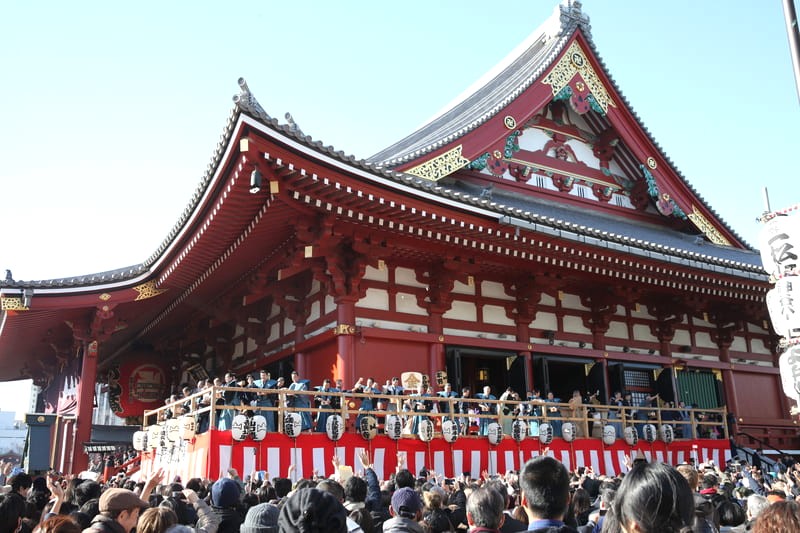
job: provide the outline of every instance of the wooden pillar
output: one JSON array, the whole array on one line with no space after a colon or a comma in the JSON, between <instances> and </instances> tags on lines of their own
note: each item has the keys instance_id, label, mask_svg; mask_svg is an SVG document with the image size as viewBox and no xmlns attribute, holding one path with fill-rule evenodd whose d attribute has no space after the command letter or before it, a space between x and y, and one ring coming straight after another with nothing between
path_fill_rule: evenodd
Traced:
<instances>
[{"instance_id":1,"label":"wooden pillar","mask_svg":"<svg viewBox=\"0 0 800 533\"><path fill-rule=\"evenodd\" d=\"M526 393L533 390L534 386L534 377L533 370L532 351L524 351L520 352L520 356L522 356L524 360L525 376L526 389Z\"/></svg>"},{"instance_id":2,"label":"wooden pillar","mask_svg":"<svg viewBox=\"0 0 800 533\"><path fill-rule=\"evenodd\" d=\"M351 387L355 381L355 301L351 298L342 297L337 299L337 329L336 327L338 353L337 354L337 363L338 375L334 377L343 380L345 387Z\"/></svg>"},{"instance_id":3,"label":"wooden pillar","mask_svg":"<svg viewBox=\"0 0 800 533\"><path fill-rule=\"evenodd\" d=\"M716 342L719 349L719 361L725 365L721 371L723 384L725 395L725 400L728 412L735 413L738 417L738 405L733 378L732 363L731 363L729 350L733 341L734 331L730 328L725 328L718 326L716 331L712 332L712 340Z\"/></svg>"},{"instance_id":4,"label":"wooden pillar","mask_svg":"<svg viewBox=\"0 0 800 533\"><path fill-rule=\"evenodd\" d=\"M72 450L71 467L71 472L76 474L87 469L88 465L88 455L84 453L83 444L91 441L91 431L93 412L94 393L97 374L97 366L98 342L95 340L90 342L84 341L77 410L74 432L74 445Z\"/></svg>"}]
</instances>

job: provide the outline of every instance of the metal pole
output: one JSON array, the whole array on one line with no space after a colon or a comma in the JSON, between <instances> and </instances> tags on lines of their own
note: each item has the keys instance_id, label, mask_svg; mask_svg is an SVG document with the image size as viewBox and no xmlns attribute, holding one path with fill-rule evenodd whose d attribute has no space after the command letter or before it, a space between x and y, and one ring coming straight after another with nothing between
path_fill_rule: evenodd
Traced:
<instances>
[{"instance_id":1,"label":"metal pole","mask_svg":"<svg viewBox=\"0 0 800 533\"><path fill-rule=\"evenodd\" d=\"M796 88L798 95L800 100L800 31L798 24L796 12L794 4L794 0L783 0L783 8L790 48L790 52L795 76Z\"/></svg>"}]
</instances>

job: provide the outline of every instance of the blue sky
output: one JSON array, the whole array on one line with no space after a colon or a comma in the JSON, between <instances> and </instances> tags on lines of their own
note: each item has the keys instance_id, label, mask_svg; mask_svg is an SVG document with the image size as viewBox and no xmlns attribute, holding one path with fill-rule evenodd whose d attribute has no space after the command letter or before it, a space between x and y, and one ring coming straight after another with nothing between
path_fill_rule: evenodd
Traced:
<instances>
[{"instance_id":1,"label":"blue sky","mask_svg":"<svg viewBox=\"0 0 800 533\"><path fill-rule=\"evenodd\" d=\"M555 1L429 1L390 2L133 2L7 2L0 13L0 60L4 83L0 84L0 246L0 269L11 269L16 279L48 279L108 270L142 262L156 249L186 206L207 165L230 112L237 78L243 75L266 111L280 119L289 110L306 134L361 158L368 156L414 130L499 61L551 14ZM586 0L582 7L591 19L593 38L610 73L644 124L685 177L721 217L752 245L757 245L762 186L768 186L774 209L800 202L795 163L800 112L780 1L686 1Z\"/></svg>"}]
</instances>

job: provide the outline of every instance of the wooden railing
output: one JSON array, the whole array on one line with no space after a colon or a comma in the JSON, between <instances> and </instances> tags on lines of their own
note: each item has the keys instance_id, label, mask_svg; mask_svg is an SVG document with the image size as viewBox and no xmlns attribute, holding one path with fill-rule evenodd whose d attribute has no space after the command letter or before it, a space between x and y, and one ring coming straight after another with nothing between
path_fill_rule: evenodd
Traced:
<instances>
[{"instance_id":1,"label":"wooden railing","mask_svg":"<svg viewBox=\"0 0 800 533\"><path fill-rule=\"evenodd\" d=\"M726 420L726 408L700 409L609 405L596 403L576 405L535 400L491 400L476 398L447 398L440 396L395 395L351 392L309 391L282 389L260 389L244 387L219 387L213 386L154 410L145 411L143 421L145 427L176 416L191 415L197 417L208 415L208 427L216 427L222 411L276 413L277 430L283 432L284 414L290 412L309 412L313 423L316 413L340 414L345 421L361 415L384 417L388 414L396 414L405 418L424 416L436 421L446 418L464 420L488 419L500 422L519 419L528 422L548 423L571 422L576 425L578 437L602 437L602 427L609 423L617 427L617 438L623 437L620 429L631 426L672 424L673 429L682 428L681 435L675 434L675 438L729 438ZM228 405L221 400L224 392L246 393L257 399L265 395L271 395L274 405L270 407L251 405ZM314 407L314 397L337 397L340 407L336 409ZM437 410L418 412L403 409L414 402L430 402ZM311 407L287 407L287 400L295 395L307 397ZM361 410L358 405L365 399L372 399L373 405L382 404L393 408ZM527 406L536 407L538 414L519 414L519 405L526 405L525 412L530 412ZM475 412L461 413L458 409L465 403ZM491 407L495 412L480 411L482 405ZM676 415L688 415L688 420L675 420ZM637 414L645 411L646 418L642 419Z\"/></svg>"}]
</instances>

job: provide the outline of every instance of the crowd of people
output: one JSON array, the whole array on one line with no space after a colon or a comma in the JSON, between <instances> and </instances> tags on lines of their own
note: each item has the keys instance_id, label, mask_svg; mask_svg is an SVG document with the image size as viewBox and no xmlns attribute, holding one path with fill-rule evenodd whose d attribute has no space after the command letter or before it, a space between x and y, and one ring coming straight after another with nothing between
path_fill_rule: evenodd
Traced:
<instances>
[{"instance_id":1,"label":"crowd of people","mask_svg":"<svg viewBox=\"0 0 800 533\"><path fill-rule=\"evenodd\" d=\"M382 425L384 414L393 413L401 416L405 433L416 434L421 421L436 412L435 421L455 421L460 434L487 435L489 424L494 420L502 425L505 434L510 434L513 420L525 419L529 436L539 436L539 426L545 421L551 425L554 436L561 436L564 421L573 421L577 432L576 437L602 436L602 425L612 424L618 436L622 437L623 423L634 426L642 438L642 427L648 423L668 423L673 424L676 438L722 438L724 434L723 423L719 412L693 412L684 402L661 401L658 394L645 395L635 402L632 394L615 392L605 404L599 400L599 390L585 395L576 389L566 403L549 391L543 395L536 389L527 392L524 398L510 386L497 397L491 386L485 386L476 394L468 386L457 392L446 382L437 392L432 385L420 382L412 389L406 389L397 376L387 380L382 385L372 378L360 378L349 388L340 380L325 379L321 385L313 387L294 370L288 382L283 377L273 379L268 371L262 370L258 375L248 374L240 378L229 372L222 379L200 380L196 387L182 386L180 394L173 395L165 401L173 407L163 410L164 418L175 417L203 410L211 405L212 385L223 388L217 389L215 425L218 429L230 429L233 417L238 413L265 416L268 432L277 431L277 407L296 409L301 415L302 431L325 432L328 416L341 410L343 394L352 394L360 412L372 413ZM198 416L197 432L206 431L211 423L207 409ZM364 415L358 414L356 428ZM298 391L312 391L308 395ZM401 398L388 399L387 395Z\"/></svg>"},{"instance_id":2,"label":"crowd of people","mask_svg":"<svg viewBox=\"0 0 800 533\"><path fill-rule=\"evenodd\" d=\"M161 470L138 482L120 475L103 484L51 472L43 476L32 476L9 464L0 464L0 533L131 533L157 533L384 532L433 533L463 531L477 532L599 533L704 533L719 532L794 533L800 529L800 465L790 460L780 461L772 473L733 460L722 470L711 462L698 465L684 464L674 467L658 462L649 463L643 458L627 459L627 473L616 476L597 475L587 466L572 472L546 453L527 462L521 470L493 476L485 472L473 479L468 473L451 480L424 470L415 475L404 467L403 456L399 453L397 470L387 480L378 480L368 452L359 453L360 470L354 476L351 469L336 468L334 477L298 479L293 482L291 468L286 478L254 473L243 478L233 469L216 479L165 480Z\"/></svg>"}]
</instances>

